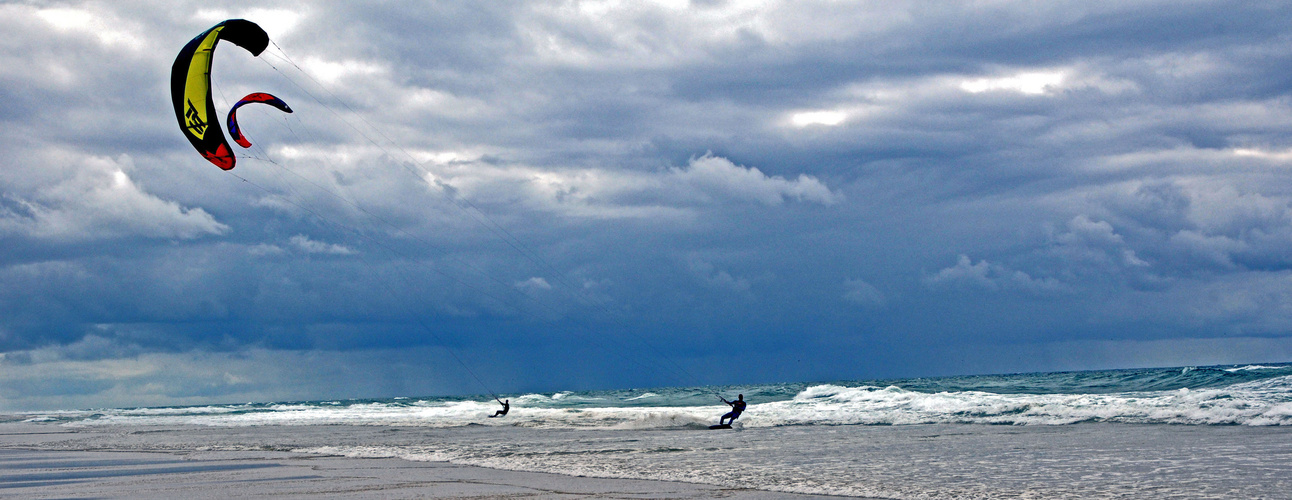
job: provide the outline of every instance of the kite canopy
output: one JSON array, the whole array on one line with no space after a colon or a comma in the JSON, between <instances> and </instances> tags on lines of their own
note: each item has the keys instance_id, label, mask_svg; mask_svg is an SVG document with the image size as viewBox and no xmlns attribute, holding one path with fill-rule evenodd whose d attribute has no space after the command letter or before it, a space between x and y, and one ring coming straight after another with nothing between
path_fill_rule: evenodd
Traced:
<instances>
[{"instance_id":1,"label":"kite canopy","mask_svg":"<svg viewBox=\"0 0 1292 500\"><path fill-rule=\"evenodd\" d=\"M237 122L236 115L237 109L246 104L255 103L261 103L270 105L286 113L292 113L292 111L284 101L268 93L253 93L247 95L240 100L230 109L227 119L229 131L237 144L244 148L251 148L251 143L243 135Z\"/></svg>"},{"instance_id":2,"label":"kite canopy","mask_svg":"<svg viewBox=\"0 0 1292 500\"><path fill-rule=\"evenodd\" d=\"M244 48L256 57L268 47L269 39L265 31L253 22L240 19L231 19L217 24L191 40L178 54L172 68L171 81L172 100L179 126L196 150L215 165L225 170L235 168L235 158L220 125L212 100L210 74L215 47L220 40L226 40Z\"/></svg>"}]
</instances>

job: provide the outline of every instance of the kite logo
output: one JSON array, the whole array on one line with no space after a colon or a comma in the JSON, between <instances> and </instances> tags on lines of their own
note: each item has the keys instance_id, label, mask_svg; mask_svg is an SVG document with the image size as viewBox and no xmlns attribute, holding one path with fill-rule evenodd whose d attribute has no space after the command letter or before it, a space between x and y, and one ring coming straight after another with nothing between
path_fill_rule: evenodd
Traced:
<instances>
[{"instance_id":1,"label":"kite logo","mask_svg":"<svg viewBox=\"0 0 1292 500\"><path fill-rule=\"evenodd\" d=\"M185 114L186 122L186 128L192 131L199 138L203 137L208 124L203 118L191 100L187 100L187 110Z\"/></svg>"}]
</instances>

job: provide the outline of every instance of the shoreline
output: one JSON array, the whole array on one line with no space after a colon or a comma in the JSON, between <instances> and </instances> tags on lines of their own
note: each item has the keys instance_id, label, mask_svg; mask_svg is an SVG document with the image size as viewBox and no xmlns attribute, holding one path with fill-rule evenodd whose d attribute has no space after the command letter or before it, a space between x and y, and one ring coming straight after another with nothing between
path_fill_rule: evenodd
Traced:
<instances>
[{"instance_id":1,"label":"shoreline","mask_svg":"<svg viewBox=\"0 0 1292 500\"><path fill-rule=\"evenodd\" d=\"M838 498L846 497L798 494L674 481L601 478L542 472L524 472L442 462L405 460L401 458L363 458L274 450L227 451L194 449L75 449L76 438L105 432L101 430L71 430L30 423L4 423L0 425L0 497L29 498L130 498L134 499L207 498L215 499L268 497L381 499L400 498L644 498L725 498L747 500Z\"/></svg>"},{"instance_id":2,"label":"shoreline","mask_svg":"<svg viewBox=\"0 0 1292 500\"><path fill-rule=\"evenodd\" d=\"M79 426L37 422L0 423L0 498L233 498L272 496L291 498L723 498L750 499L790 498L957 498L962 499L1035 498L1083 500L1093 498L1283 498L1292 487L1292 427L1209 426L1091 423L1057 426L988 426L969 424L890 426L796 426L747 429L743 431L562 429L474 426L447 428L358 425L272 425L234 426L110 424Z\"/></svg>"}]
</instances>

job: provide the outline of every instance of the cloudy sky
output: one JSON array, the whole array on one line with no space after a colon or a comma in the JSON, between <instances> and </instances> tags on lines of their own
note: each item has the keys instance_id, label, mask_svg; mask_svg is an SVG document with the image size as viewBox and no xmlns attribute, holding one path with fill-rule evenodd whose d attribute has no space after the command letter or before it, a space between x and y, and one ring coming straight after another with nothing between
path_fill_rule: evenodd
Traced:
<instances>
[{"instance_id":1,"label":"cloudy sky","mask_svg":"<svg viewBox=\"0 0 1292 500\"><path fill-rule=\"evenodd\" d=\"M0 2L0 334L0 409L40 409L828 380L1292 360L1292 8L1281 2L919 2L662 0L657 2L269 2L252 7L222 2ZM218 110L250 91L271 92L294 107L291 115L257 104L238 111L252 145L230 173L205 162L180 135L167 85L176 52L198 33L229 17L256 21L275 43L258 58L227 42L216 50L213 75Z\"/></svg>"}]
</instances>

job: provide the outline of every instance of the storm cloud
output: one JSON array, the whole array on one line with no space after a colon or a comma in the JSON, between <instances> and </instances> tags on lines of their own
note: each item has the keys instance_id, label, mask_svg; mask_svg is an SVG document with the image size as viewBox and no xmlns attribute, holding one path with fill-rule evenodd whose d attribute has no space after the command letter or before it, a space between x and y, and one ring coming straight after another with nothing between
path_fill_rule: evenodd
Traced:
<instances>
[{"instance_id":1,"label":"storm cloud","mask_svg":"<svg viewBox=\"0 0 1292 500\"><path fill-rule=\"evenodd\" d=\"M261 2L253 9L226 2L8 2L0 8L0 243L0 409L53 408L879 378L899 376L1289 360L1292 356L1292 65L1292 10L1277 3L1139 1L1095 3L760 2L671 0L654 2L568 1L486 4L463 2ZM228 174L207 163L183 140L169 102L169 68L180 46L210 26L229 17L258 22L275 42L258 58L226 43L216 53L212 78L220 111L248 92L272 92L296 112L243 107L238 121L254 145Z\"/></svg>"}]
</instances>

